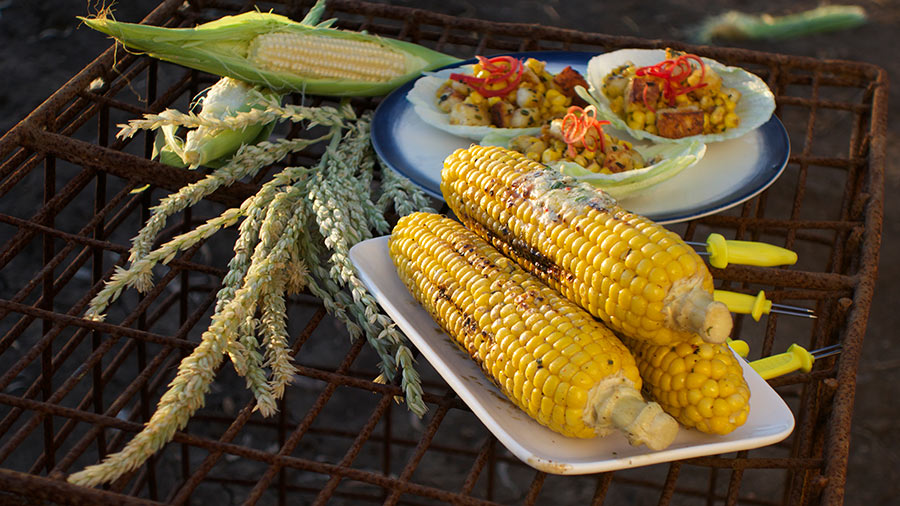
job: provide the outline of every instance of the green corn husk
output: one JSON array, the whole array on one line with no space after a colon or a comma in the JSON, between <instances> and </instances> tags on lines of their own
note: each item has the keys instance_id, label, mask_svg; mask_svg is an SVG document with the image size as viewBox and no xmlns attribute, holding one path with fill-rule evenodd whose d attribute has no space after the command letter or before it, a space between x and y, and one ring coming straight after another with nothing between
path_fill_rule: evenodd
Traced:
<instances>
[{"instance_id":1,"label":"green corn husk","mask_svg":"<svg viewBox=\"0 0 900 506\"><path fill-rule=\"evenodd\" d=\"M360 33L329 28L330 21L316 25L299 23L278 14L253 11L233 16L228 16L190 28L169 28L118 22L109 18L105 12L91 18L80 18L88 26L113 37L131 50L144 52L153 57L217 75L230 77L283 92L291 91L330 96L379 96L388 92L426 71L460 61L456 58L412 43ZM252 43L258 36L273 33L292 33L372 43L401 55L404 60L404 73L388 80L375 82L343 78L325 78L273 71L253 64L248 58Z\"/></svg>"},{"instance_id":2,"label":"green corn husk","mask_svg":"<svg viewBox=\"0 0 900 506\"><path fill-rule=\"evenodd\" d=\"M710 18L699 27L695 36L696 42L707 43L715 39L784 39L831 31L854 28L867 22L866 12L862 7L849 5L827 5L798 13L780 16L774 16L767 14L753 15L735 11L731 11Z\"/></svg>"},{"instance_id":3,"label":"green corn husk","mask_svg":"<svg viewBox=\"0 0 900 506\"><path fill-rule=\"evenodd\" d=\"M165 125L161 127L154 144L153 158L158 158L160 162L173 166L195 168L201 165L217 168L223 165L243 144L255 144L268 138L276 122L269 122L268 124L252 123L236 129L214 128L202 125L187 132L184 139L177 136L177 125ZM202 106L198 117L220 120L239 112L247 112L253 109L266 109L265 99L280 101L281 95L268 89L251 85L228 77L224 77L211 87L202 99Z\"/></svg>"}]
</instances>

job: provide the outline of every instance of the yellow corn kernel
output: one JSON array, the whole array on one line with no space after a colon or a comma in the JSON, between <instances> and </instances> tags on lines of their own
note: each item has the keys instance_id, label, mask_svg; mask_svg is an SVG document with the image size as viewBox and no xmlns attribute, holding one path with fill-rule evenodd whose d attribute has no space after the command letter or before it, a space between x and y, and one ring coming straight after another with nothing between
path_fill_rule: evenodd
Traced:
<instances>
[{"instance_id":1,"label":"yellow corn kernel","mask_svg":"<svg viewBox=\"0 0 900 506\"><path fill-rule=\"evenodd\" d=\"M678 424L655 403L646 403L640 396L641 378L631 354L612 332L537 278L525 271L457 221L436 214L417 212L400 218L387 244L399 276L412 294L461 348L467 351L484 372L513 403L550 429L570 437L592 437L614 428L624 430L633 444L643 443L654 449L665 448L674 438ZM491 297L477 296L487 287L503 295L489 307ZM488 312L493 316L482 326L474 316ZM561 351L570 349L571 358ZM661 426L661 436L654 433ZM576 363L575 355L583 355Z\"/></svg>"},{"instance_id":2,"label":"yellow corn kernel","mask_svg":"<svg viewBox=\"0 0 900 506\"><path fill-rule=\"evenodd\" d=\"M724 106L717 106L710 115L710 123L713 125L718 125L723 123L726 112Z\"/></svg>"},{"instance_id":3,"label":"yellow corn kernel","mask_svg":"<svg viewBox=\"0 0 900 506\"><path fill-rule=\"evenodd\" d=\"M406 72L406 63L403 55L372 42L317 35L286 32L274 32L260 35L254 38L249 47L248 59L261 67L278 72L286 72L323 78L338 78L377 82L386 81L402 75Z\"/></svg>"},{"instance_id":4,"label":"yellow corn kernel","mask_svg":"<svg viewBox=\"0 0 900 506\"><path fill-rule=\"evenodd\" d=\"M588 184L570 179L535 162L520 153L495 146L475 146L458 150L445 159L441 179L441 189L448 206L463 223L487 237L505 253L614 329L634 338L662 344L681 341L697 333L714 342L724 341L731 331L731 317L726 305L713 302L711 276L700 257L675 234L641 216L626 212L609 197ZM508 210L502 221L491 211L495 208ZM580 219L591 226L576 225ZM552 158L545 150L543 160Z\"/></svg>"},{"instance_id":5,"label":"yellow corn kernel","mask_svg":"<svg viewBox=\"0 0 900 506\"><path fill-rule=\"evenodd\" d=\"M697 335L675 346L667 345L662 346L626 338L622 340L632 352L644 381L644 392L651 399L655 400L670 414L683 424L704 432L723 435L730 433L745 422L750 408L749 401L750 393L740 364L726 344L705 343Z\"/></svg>"},{"instance_id":6,"label":"yellow corn kernel","mask_svg":"<svg viewBox=\"0 0 900 506\"><path fill-rule=\"evenodd\" d=\"M465 101L471 103L476 104L480 104L485 103L485 98L481 94L476 91L472 91L468 96Z\"/></svg>"},{"instance_id":7,"label":"yellow corn kernel","mask_svg":"<svg viewBox=\"0 0 900 506\"><path fill-rule=\"evenodd\" d=\"M622 96L614 97L610 102L610 107L612 111L618 115L621 115L624 109L624 100Z\"/></svg>"},{"instance_id":8,"label":"yellow corn kernel","mask_svg":"<svg viewBox=\"0 0 900 506\"><path fill-rule=\"evenodd\" d=\"M730 112L725 115L724 120L724 124L726 128L735 128L740 125L740 120L738 115L734 112Z\"/></svg>"},{"instance_id":9,"label":"yellow corn kernel","mask_svg":"<svg viewBox=\"0 0 900 506\"><path fill-rule=\"evenodd\" d=\"M541 162L545 163L549 163L557 161L561 158L561 152L557 149L546 149L542 154L541 158Z\"/></svg>"}]
</instances>

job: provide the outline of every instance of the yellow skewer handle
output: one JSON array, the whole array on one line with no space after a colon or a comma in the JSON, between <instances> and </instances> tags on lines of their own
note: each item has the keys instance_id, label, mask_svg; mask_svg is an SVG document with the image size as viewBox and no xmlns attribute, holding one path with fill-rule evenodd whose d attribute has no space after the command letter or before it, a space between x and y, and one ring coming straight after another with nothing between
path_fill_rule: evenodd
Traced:
<instances>
[{"instance_id":1,"label":"yellow skewer handle","mask_svg":"<svg viewBox=\"0 0 900 506\"><path fill-rule=\"evenodd\" d=\"M793 265L797 260L797 254L790 250L769 244L749 241L727 240L721 234L711 233L707 239L707 250L710 254L709 261L712 266L718 268L724 268L730 263L746 265L763 266Z\"/></svg>"},{"instance_id":2,"label":"yellow skewer handle","mask_svg":"<svg viewBox=\"0 0 900 506\"><path fill-rule=\"evenodd\" d=\"M761 377L766 380L780 376L799 370L805 372L809 372L812 368L814 360L813 356L805 349L797 344L792 344L786 352L750 362L751 367L758 372Z\"/></svg>"},{"instance_id":3,"label":"yellow skewer handle","mask_svg":"<svg viewBox=\"0 0 900 506\"><path fill-rule=\"evenodd\" d=\"M731 312L750 315L758 322L763 314L768 314L772 307L772 302L765 298L765 291L760 291L756 296L740 293L722 290L714 290L714 300L724 303L728 307Z\"/></svg>"},{"instance_id":4,"label":"yellow skewer handle","mask_svg":"<svg viewBox=\"0 0 900 506\"><path fill-rule=\"evenodd\" d=\"M746 358L749 353L749 346L747 342L742 340L733 340L729 338L727 341L729 347L742 358Z\"/></svg>"}]
</instances>

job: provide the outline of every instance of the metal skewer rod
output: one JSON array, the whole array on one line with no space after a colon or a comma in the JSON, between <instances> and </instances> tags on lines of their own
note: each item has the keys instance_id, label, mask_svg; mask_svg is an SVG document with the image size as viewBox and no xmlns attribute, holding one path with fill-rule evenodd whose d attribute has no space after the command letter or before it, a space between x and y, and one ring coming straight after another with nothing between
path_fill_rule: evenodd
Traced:
<instances>
[{"instance_id":1,"label":"metal skewer rod","mask_svg":"<svg viewBox=\"0 0 900 506\"><path fill-rule=\"evenodd\" d=\"M838 354L842 352L842 343L838 343L833 345L828 346L815 350L810 353L816 360L831 356Z\"/></svg>"},{"instance_id":2,"label":"metal skewer rod","mask_svg":"<svg viewBox=\"0 0 900 506\"><path fill-rule=\"evenodd\" d=\"M807 308L782 304L775 303L771 304L773 309L777 309L802 313L814 314L814 310Z\"/></svg>"}]
</instances>

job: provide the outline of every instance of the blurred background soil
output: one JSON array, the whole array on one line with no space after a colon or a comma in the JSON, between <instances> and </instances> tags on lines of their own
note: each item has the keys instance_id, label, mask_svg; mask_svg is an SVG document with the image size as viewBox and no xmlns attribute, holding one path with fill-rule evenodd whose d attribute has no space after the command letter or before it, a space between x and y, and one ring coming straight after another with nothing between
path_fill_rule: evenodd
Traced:
<instances>
[{"instance_id":1,"label":"blurred background soil","mask_svg":"<svg viewBox=\"0 0 900 506\"><path fill-rule=\"evenodd\" d=\"M900 239L900 200L891 198L900 186L898 158L900 154L900 133L896 126L900 111L900 88L895 83L890 90L889 114L893 127L889 130L885 210L879 278L869 323L863 358L859 368L846 497L846 504L894 504L900 493L900 402L900 349L896 345L900 315L893 304L900 299L900 269L894 261ZM75 16L96 12L100 5L88 0L0 0L0 132L5 132L77 72L110 45L107 39L81 26ZM476 2L459 0L423 1L406 0L387 3L430 9L447 14L497 21L535 23L610 34L690 41L693 29L704 17L733 9L754 13L782 14L817 7L816 1L781 2L764 0L715 2L707 0L671 0L660 2L621 0L614 2L564 2L559 0L492 2ZM900 1L876 0L855 3L867 9L869 24L852 30L779 41L733 41L722 44L780 53L869 62L885 68L894 82L900 79L900 61L894 52L900 44ZM121 1L113 7L117 19L137 22L158 4L153 0Z\"/></svg>"}]
</instances>

